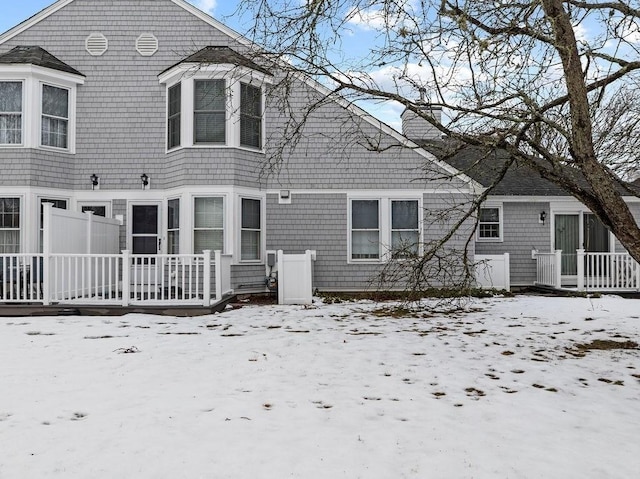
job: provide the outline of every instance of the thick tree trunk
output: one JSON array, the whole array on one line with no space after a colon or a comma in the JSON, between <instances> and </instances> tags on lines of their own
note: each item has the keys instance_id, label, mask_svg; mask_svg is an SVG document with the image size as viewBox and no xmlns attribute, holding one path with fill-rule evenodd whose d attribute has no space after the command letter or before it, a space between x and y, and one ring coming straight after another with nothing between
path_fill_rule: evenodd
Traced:
<instances>
[{"instance_id":1,"label":"thick tree trunk","mask_svg":"<svg viewBox=\"0 0 640 479\"><path fill-rule=\"evenodd\" d=\"M597 161L593 143L592 128L587 90L575 36L569 15L564 9L562 0L542 0L543 8L551 23L555 39L555 47L561 59L565 76L572 124L570 143L570 152L573 162L582 172L591 189L593 196L573 193L588 206L613 233L636 261L640 262L640 229L627 205L618 190L616 180L606 167Z\"/></svg>"}]
</instances>

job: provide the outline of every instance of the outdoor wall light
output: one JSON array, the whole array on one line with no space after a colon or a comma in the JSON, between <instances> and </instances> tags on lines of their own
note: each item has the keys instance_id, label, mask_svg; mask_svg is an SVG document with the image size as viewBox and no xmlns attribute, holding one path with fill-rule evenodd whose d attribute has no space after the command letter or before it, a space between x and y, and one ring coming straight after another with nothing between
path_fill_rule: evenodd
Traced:
<instances>
[{"instance_id":1,"label":"outdoor wall light","mask_svg":"<svg viewBox=\"0 0 640 479\"><path fill-rule=\"evenodd\" d=\"M545 224L545 220L546 220L547 213L544 210L540 213L539 218L539 222L543 224Z\"/></svg>"},{"instance_id":2,"label":"outdoor wall light","mask_svg":"<svg viewBox=\"0 0 640 479\"><path fill-rule=\"evenodd\" d=\"M93 189L95 189L99 184L99 178L95 173L90 176L90 177L92 188Z\"/></svg>"},{"instance_id":3,"label":"outdoor wall light","mask_svg":"<svg viewBox=\"0 0 640 479\"><path fill-rule=\"evenodd\" d=\"M142 184L142 188L145 189L149 184L149 177L147 174L143 173L140 177Z\"/></svg>"}]
</instances>

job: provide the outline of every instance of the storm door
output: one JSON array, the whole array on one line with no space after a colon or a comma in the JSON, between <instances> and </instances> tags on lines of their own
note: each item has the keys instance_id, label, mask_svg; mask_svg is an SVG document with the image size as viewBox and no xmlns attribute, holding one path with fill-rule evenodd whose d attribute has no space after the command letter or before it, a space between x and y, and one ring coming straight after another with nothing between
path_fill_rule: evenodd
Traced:
<instances>
[{"instance_id":1,"label":"storm door","mask_svg":"<svg viewBox=\"0 0 640 479\"><path fill-rule=\"evenodd\" d=\"M161 251L160 218L160 205L156 203L131 205L131 235L130 240L132 259L132 265L130 276L133 296L144 300L149 294L155 292L160 281L155 256Z\"/></svg>"}]
</instances>

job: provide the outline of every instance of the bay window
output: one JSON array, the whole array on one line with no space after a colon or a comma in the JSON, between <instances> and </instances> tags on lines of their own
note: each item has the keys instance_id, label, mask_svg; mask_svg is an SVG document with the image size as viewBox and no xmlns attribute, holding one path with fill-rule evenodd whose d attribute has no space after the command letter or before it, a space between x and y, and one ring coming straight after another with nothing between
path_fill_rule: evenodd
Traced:
<instances>
[{"instance_id":1,"label":"bay window","mask_svg":"<svg viewBox=\"0 0 640 479\"><path fill-rule=\"evenodd\" d=\"M22 91L23 85L21 81L0 81L0 145L17 145L22 143Z\"/></svg>"},{"instance_id":2,"label":"bay window","mask_svg":"<svg viewBox=\"0 0 640 479\"><path fill-rule=\"evenodd\" d=\"M223 250L224 242L224 206L222 197L194 197L194 253L197 254L206 249L213 251L218 250Z\"/></svg>"}]
</instances>

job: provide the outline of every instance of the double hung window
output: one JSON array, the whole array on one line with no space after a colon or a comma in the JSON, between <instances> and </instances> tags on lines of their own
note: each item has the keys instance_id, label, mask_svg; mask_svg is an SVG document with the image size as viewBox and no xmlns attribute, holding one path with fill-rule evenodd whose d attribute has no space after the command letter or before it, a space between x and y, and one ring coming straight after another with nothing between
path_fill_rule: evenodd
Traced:
<instances>
[{"instance_id":1,"label":"double hung window","mask_svg":"<svg viewBox=\"0 0 640 479\"><path fill-rule=\"evenodd\" d=\"M181 84L179 83L168 89L168 104L167 145L169 149L179 146L181 141L180 132L181 134Z\"/></svg>"},{"instance_id":2,"label":"double hung window","mask_svg":"<svg viewBox=\"0 0 640 479\"><path fill-rule=\"evenodd\" d=\"M241 82L240 87L241 96L240 115L240 145L258 148L262 148L262 97L261 88L246 84Z\"/></svg>"},{"instance_id":3,"label":"double hung window","mask_svg":"<svg viewBox=\"0 0 640 479\"><path fill-rule=\"evenodd\" d=\"M478 239L486 241L500 241L502 237L501 218L501 209L498 207L484 207L479 210L478 229Z\"/></svg>"},{"instance_id":4,"label":"double hung window","mask_svg":"<svg viewBox=\"0 0 640 479\"><path fill-rule=\"evenodd\" d=\"M215 79L217 80L196 80L194 87L194 143L199 144L224 144L226 140L226 91L225 80Z\"/></svg>"},{"instance_id":5,"label":"double hung window","mask_svg":"<svg viewBox=\"0 0 640 479\"><path fill-rule=\"evenodd\" d=\"M379 206L379 200L353 200L351 207L351 255L352 259L380 259L380 229Z\"/></svg>"},{"instance_id":6,"label":"double hung window","mask_svg":"<svg viewBox=\"0 0 640 479\"><path fill-rule=\"evenodd\" d=\"M68 145L69 102L69 90L45 84L42 87L42 111L41 134L41 145L44 146L66 149Z\"/></svg>"},{"instance_id":7,"label":"double hung window","mask_svg":"<svg viewBox=\"0 0 640 479\"><path fill-rule=\"evenodd\" d=\"M260 200L254 199L242 198L241 203L242 207L241 218L241 260L259 260L261 247L261 204Z\"/></svg>"},{"instance_id":8,"label":"double hung window","mask_svg":"<svg viewBox=\"0 0 640 479\"><path fill-rule=\"evenodd\" d=\"M168 254L179 254L180 220L180 199L175 198L168 200L168 208L167 241L168 239L167 250Z\"/></svg>"},{"instance_id":9,"label":"double hung window","mask_svg":"<svg viewBox=\"0 0 640 479\"><path fill-rule=\"evenodd\" d=\"M20 198L0 198L0 254L15 253L20 253Z\"/></svg>"},{"instance_id":10,"label":"double hung window","mask_svg":"<svg viewBox=\"0 0 640 479\"><path fill-rule=\"evenodd\" d=\"M19 81L2 81L0 84L0 145L16 145L22 143L22 95L23 83Z\"/></svg>"},{"instance_id":11,"label":"double hung window","mask_svg":"<svg viewBox=\"0 0 640 479\"><path fill-rule=\"evenodd\" d=\"M419 239L418 200L392 200L391 205L391 245L393 257L397 258L414 256L418 254Z\"/></svg>"},{"instance_id":12,"label":"double hung window","mask_svg":"<svg viewBox=\"0 0 640 479\"><path fill-rule=\"evenodd\" d=\"M198 254L207 249L212 251L219 250L223 251L224 239L224 220L223 197L196 197L194 200L194 253Z\"/></svg>"}]
</instances>

